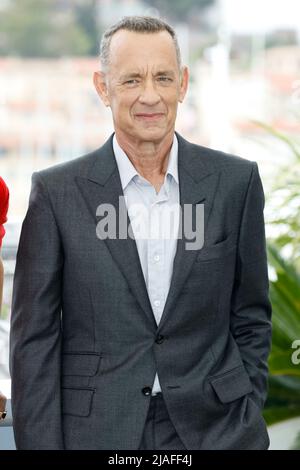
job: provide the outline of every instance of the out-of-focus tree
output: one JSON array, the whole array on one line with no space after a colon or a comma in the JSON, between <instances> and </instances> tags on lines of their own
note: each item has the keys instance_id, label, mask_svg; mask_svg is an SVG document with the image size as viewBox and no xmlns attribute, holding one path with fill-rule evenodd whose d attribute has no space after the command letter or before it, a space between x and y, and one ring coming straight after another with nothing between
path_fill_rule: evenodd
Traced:
<instances>
[{"instance_id":1,"label":"out-of-focus tree","mask_svg":"<svg viewBox=\"0 0 300 470\"><path fill-rule=\"evenodd\" d=\"M158 9L160 13L177 20L181 21L185 20L187 16L192 16L196 12L200 12L204 8L210 6L214 4L216 0L145 0L148 4Z\"/></svg>"},{"instance_id":2,"label":"out-of-focus tree","mask_svg":"<svg viewBox=\"0 0 300 470\"><path fill-rule=\"evenodd\" d=\"M26 57L55 57L63 55L86 55L94 52L96 40L95 7L95 1L87 0L84 5L75 3L65 4L57 0L11 0L1 9L0 24L0 55L14 55Z\"/></svg>"},{"instance_id":3,"label":"out-of-focus tree","mask_svg":"<svg viewBox=\"0 0 300 470\"><path fill-rule=\"evenodd\" d=\"M75 6L75 12L76 22L90 39L90 46L87 52L91 55L97 55L99 52L99 45L102 31L99 30L97 18L97 0L85 0L84 4L79 4Z\"/></svg>"},{"instance_id":4,"label":"out-of-focus tree","mask_svg":"<svg viewBox=\"0 0 300 470\"><path fill-rule=\"evenodd\" d=\"M36 0L14 0L7 3L7 6L2 9L0 19L0 28L1 32L0 41L0 52L4 55L21 55L38 56L40 51L46 48L47 39L53 34L54 29L50 19L50 2L40 2Z\"/></svg>"}]
</instances>

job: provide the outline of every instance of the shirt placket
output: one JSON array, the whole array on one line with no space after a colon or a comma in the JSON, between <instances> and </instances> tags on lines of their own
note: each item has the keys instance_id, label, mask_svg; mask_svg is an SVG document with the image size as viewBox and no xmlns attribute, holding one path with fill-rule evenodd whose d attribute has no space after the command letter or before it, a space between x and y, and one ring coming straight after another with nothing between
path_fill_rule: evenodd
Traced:
<instances>
[{"instance_id":1,"label":"shirt placket","mask_svg":"<svg viewBox=\"0 0 300 470\"><path fill-rule=\"evenodd\" d=\"M150 204L150 236L148 240L148 247L147 252L148 256L149 276L148 280L149 284L149 291L151 303L157 324L158 325L162 314L166 299L166 263L165 240L163 239L164 227L163 228L164 221L161 215L161 210L168 200L168 194L164 185L157 196L156 193Z\"/></svg>"}]
</instances>

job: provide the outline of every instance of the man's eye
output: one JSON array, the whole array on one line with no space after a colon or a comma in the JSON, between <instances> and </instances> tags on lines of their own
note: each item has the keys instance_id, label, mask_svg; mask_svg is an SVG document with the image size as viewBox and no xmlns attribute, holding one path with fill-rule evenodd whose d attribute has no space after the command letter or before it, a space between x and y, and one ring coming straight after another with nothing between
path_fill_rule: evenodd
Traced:
<instances>
[{"instance_id":1,"label":"man's eye","mask_svg":"<svg viewBox=\"0 0 300 470\"><path fill-rule=\"evenodd\" d=\"M169 81L170 83L172 80L172 79L168 77L162 76L163 77L158 77L160 81L167 82Z\"/></svg>"},{"instance_id":2,"label":"man's eye","mask_svg":"<svg viewBox=\"0 0 300 470\"><path fill-rule=\"evenodd\" d=\"M138 82L136 79L133 79L126 81L125 84L134 84Z\"/></svg>"}]
</instances>

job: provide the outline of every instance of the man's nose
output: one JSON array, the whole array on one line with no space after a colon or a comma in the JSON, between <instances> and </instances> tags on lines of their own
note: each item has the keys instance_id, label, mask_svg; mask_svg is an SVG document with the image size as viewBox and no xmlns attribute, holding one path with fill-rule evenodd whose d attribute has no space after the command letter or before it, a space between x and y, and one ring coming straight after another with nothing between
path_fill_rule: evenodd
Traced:
<instances>
[{"instance_id":1,"label":"man's nose","mask_svg":"<svg viewBox=\"0 0 300 470\"><path fill-rule=\"evenodd\" d=\"M139 99L140 102L145 104L152 105L158 103L160 100L160 96L157 91L155 87L155 86L151 80L145 82L144 86L143 86L140 94Z\"/></svg>"}]
</instances>

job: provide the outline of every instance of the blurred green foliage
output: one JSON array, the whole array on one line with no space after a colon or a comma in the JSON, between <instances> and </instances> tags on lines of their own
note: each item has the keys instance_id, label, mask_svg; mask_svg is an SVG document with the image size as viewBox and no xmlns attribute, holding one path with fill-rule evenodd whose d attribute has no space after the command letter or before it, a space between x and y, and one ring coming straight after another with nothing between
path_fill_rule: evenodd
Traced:
<instances>
[{"instance_id":1,"label":"blurred green foliage","mask_svg":"<svg viewBox=\"0 0 300 470\"><path fill-rule=\"evenodd\" d=\"M215 3L215 0L146 0L146 3L158 9L161 14L166 14L170 17L178 19L179 21L184 19L188 14L192 15L195 11L199 12L204 8L211 5Z\"/></svg>"},{"instance_id":2,"label":"blurred green foliage","mask_svg":"<svg viewBox=\"0 0 300 470\"><path fill-rule=\"evenodd\" d=\"M269 203L276 201L274 214L265 222L277 229L275 234L268 238L268 261L273 273L270 282L270 296L272 304L272 347L269 359L269 392L264 411L264 416L268 425L295 417L300 417L300 263L300 219L299 215L300 199L300 151L299 144L272 128L264 124L256 122L277 140L284 144L292 157L291 161L279 169L271 192L267 199ZM296 440L294 446L298 445Z\"/></svg>"},{"instance_id":3,"label":"blurred green foliage","mask_svg":"<svg viewBox=\"0 0 300 470\"><path fill-rule=\"evenodd\" d=\"M91 55L97 53L100 36L96 22L96 0L88 0L84 3L69 2L69 8L62 8L62 3L57 0L11 0L1 9L0 22L0 55L28 57L59 57L65 55L77 56L82 55Z\"/></svg>"},{"instance_id":4,"label":"blurred green foliage","mask_svg":"<svg viewBox=\"0 0 300 470\"><path fill-rule=\"evenodd\" d=\"M1 308L0 311L0 320L7 320L9 318L9 314L10 310L8 305L4 303L3 303Z\"/></svg>"},{"instance_id":5,"label":"blurred green foliage","mask_svg":"<svg viewBox=\"0 0 300 470\"><path fill-rule=\"evenodd\" d=\"M36 57L60 57L65 55L74 56L97 55L99 50L99 44L103 30L99 7L101 3L97 0L76 0L72 1L62 0L9 0L1 5L0 16L0 55L5 56ZM216 0L144 0L145 6L156 7L159 11L160 15L181 22L186 22L189 18L193 19L196 13L201 16L203 9L213 4ZM116 7L112 2L112 8Z\"/></svg>"}]
</instances>

